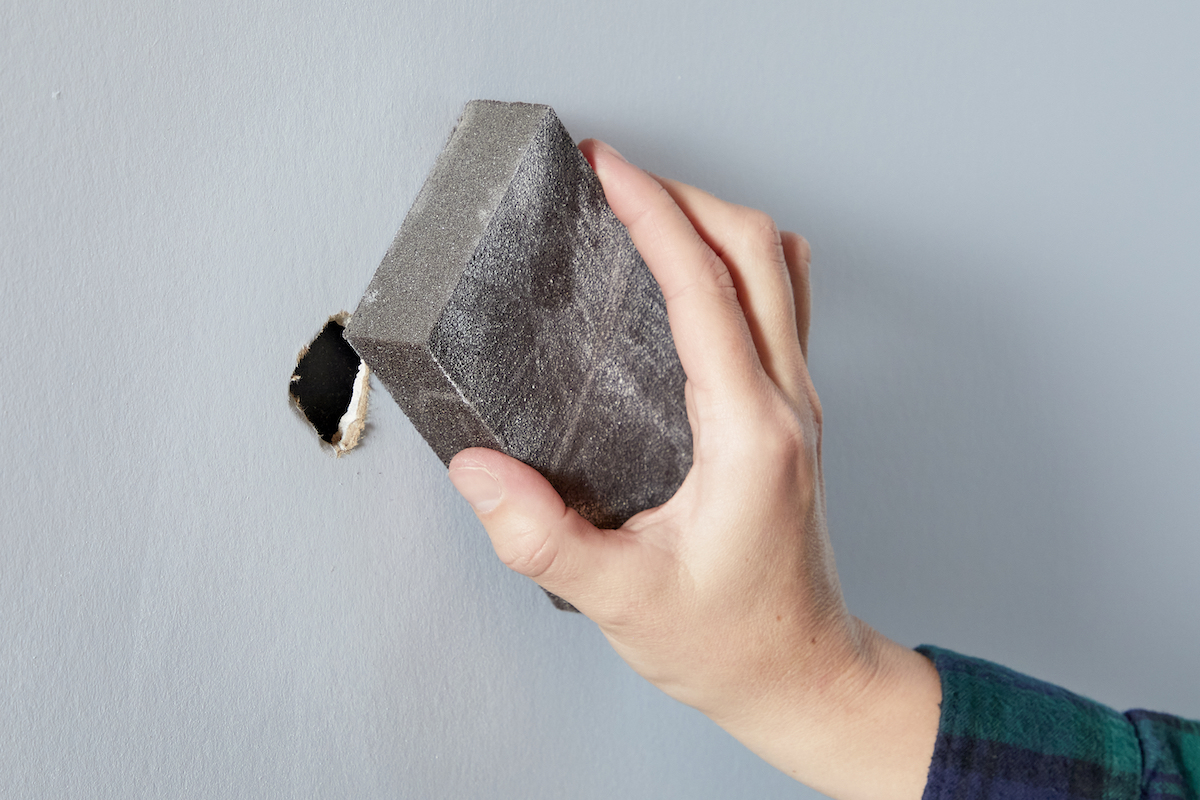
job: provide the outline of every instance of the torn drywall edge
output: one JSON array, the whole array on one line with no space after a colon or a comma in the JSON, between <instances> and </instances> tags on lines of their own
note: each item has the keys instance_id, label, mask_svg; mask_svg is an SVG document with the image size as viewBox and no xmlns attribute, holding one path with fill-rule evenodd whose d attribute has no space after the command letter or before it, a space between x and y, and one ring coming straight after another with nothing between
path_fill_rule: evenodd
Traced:
<instances>
[{"instance_id":1,"label":"torn drywall edge","mask_svg":"<svg viewBox=\"0 0 1200 800\"><path fill-rule=\"evenodd\" d=\"M366 363L360 361L349 406L339 421L338 430L334 435L332 443L338 456L352 449L357 445L364 430L368 406L370 370Z\"/></svg>"}]
</instances>

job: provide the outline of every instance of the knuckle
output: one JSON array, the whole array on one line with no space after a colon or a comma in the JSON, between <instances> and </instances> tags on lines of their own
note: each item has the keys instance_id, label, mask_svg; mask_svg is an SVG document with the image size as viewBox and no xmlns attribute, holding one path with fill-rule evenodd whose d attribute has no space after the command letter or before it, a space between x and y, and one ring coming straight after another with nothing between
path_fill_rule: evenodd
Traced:
<instances>
[{"instance_id":1,"label":"knuckle","mask_svg":"<svg viewBox=\"0 0 1200 800\"><path fill-rule=\"evenodd\" d=\"M657 226L666 217L670 217L670 209L675 208L675 202L666 188L656 181L652 181L653 187L651 191L651 196L647 198L637 214L637 220L653 221Z\"/></svg>"},{"instance_id":2,"label":"knuckle","mask_svg":"<svg viewBox=\"0 0 1200 800\"><path fill-rule=\"evenodd\" d=\"M753 449L771 462L780 465L797 465L809 461L813 453L818 423L805 413L806 409L796 407L783 396L777 394L770 399L760 417L764 424L759 426L752 445Z\"/></svg>"},{"instance_id":3,"label":"knuckle","mask_svg":"<svg viewBox=\"0 0 1200 800\"><path fill-rule=\"evenodd\" d=\"M810 448L810 437L807 427L803 424L798 415L789 409L786 413L776 415L772 448L777 458L792 462L805 457Z\"/></svg>"},{"instance_id":4,"label":"knuckle","mask_svg":"<svg viewBox=\"0 0 1200 800\"><path fill-rule=\"evenodd\" d=\"M806 240L797 234L785 231L782 235L782 248L786 264L794 282L798 282L805 287L809 284L810 276L811 251Z\"/></svg>"},{"instance_id":5,"label":"knuckle","mask_svg":"<svg viewBox=\"0 0 1200 800\"><path fill-rule=\"evenodd\" d=\"M781 233L781 241L784 245L786 250L796 255L800 260L806 264L811 260L811 248L809 243L806 238L792 231L785 231Z\"/></svg>"},{"instance_id":6,"label":"knuckle","mask_svg":"<svg viewBox=\"0 0 1200 800\"><path fill-rule=\"evenodd\" d=\"M812 411L818 437L823 426L823 414L821 402L815 390L810 381L806 392L810 407Z\"/></svg>"},{"instance_id":7,"label":"knuckle","mask_svg":"<svg viewBox=\"0 0 1200 800\"><path fill-rule=\"evenodd\" d=\"M773 254L782 251L782 235L773 218L768 214L756 209L746 209L743 215L743 224L746 236L755 246Z\"/></svg>"},{"instance_id":8,"label":"knuckle","mask_svg":"<svg viewBox=\"0 0 1200 800\"><path fill-rule=\"evenodd\" d=\"M671 293L664 295L666 300L670 302L695 292L706 292L736 304L737 298L735 282L725 262L710 248L705 245L698 260L695 264L692 279L680 286Z\"/></svg>"},{"instance_id":9,"label":"knuckle","mask_svg":"<svg viewBox=\"0 0 1200 800\"><path fill-rule=\"evenodd\" d=\"M536 579L545 573L554 561L556 555L552 546L552 537L549 530L531 525L524 525L510 531L496 542L497 555L508 568L525 576Z\"/></svg>"},{"instance_id":10,"label":"knuckle","mask_svg":"<svg viewBox=\"0 0 1200 800\"><path fill-rule=\"evenodd\" d=\"M714 250L705 246L703 259L700 268L700 273L713 289L720 293L726 293L735 289L735 283L727 265Z\"/></svg>"},{"instance_id":11,"label":"knuckle","mask_svg":"<svg viewBox=\"0 0 1200 800\"><path fill-rule=\"evenodd\" d=\"M649 234L661 239L663 235L661 228L661 218L663 209L674 203L668 191L660 184L655 181L651 197L644 198L631 208L627 210L621 221L630 231L645 231Z\"/></svg>"},{"instance_id":12,"label":"knuckle","mask_svg":"<svg viewBox=\"0 0 1200 800\"><path fill-rule=\"evenodd\" d=\"M794 233L798 241L798 250L806 272L809 268L812 260L812 250L810 244L806 238Z\"/></svg>"}]
</instances>

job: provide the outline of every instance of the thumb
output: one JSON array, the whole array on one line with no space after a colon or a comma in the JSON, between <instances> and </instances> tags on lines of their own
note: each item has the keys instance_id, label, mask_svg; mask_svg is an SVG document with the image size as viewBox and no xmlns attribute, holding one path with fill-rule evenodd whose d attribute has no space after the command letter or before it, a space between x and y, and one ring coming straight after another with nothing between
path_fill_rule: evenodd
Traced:
<instances>
[{"instance_id":1,"label":"thumb","mask_svg":"<svg viewBox=\"0 0 1200 800\"><path fill-rule=\"evenodd\" d=\"M545 589L569 601L586 612L576 600L584 600L593 593L597 579L605 572L606 553L614 544L600 531L567 506L546 479L530 466L501 453L483 448L471 448L458 453L449 464L449 479L472 507L483 524L501 561L511 569L534 580Z\"/></svg>"}]
</instances>

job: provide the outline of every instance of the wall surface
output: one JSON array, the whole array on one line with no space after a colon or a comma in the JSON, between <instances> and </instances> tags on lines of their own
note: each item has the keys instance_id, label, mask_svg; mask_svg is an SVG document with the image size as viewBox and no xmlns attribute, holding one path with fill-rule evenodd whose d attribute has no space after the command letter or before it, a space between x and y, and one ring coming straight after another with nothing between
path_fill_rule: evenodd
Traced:
<instances>
[{"instance_id":1,"label":"wall surface","mask_svg":"<svg viewBox=\"0 0 1200 800\"><path fill-rule=\"evenodd\" d=\"M1200 414L1200 282L1194 235L1200 206L1200 15L1193 4L557 2L195 3L3 3L0 9L0 282L9 332L0 359L0 796L9 797L781 798L809 796L696 713L669 700L625 668L587 619L554 611L534 585L506 571L430 451L384 392L376 393L364 445L335 461L287 405L286 384L298 349L331 312L353 309L466 100L478 97L551 103L575 137L602 136L636 162L769 212L813 242L815 293L812 369L827 415L825 453L831 528L850 608L902 643L936 643L1004 663L1120 707L1146 706L1200 718Z\"/></svg>"}]
</instances>

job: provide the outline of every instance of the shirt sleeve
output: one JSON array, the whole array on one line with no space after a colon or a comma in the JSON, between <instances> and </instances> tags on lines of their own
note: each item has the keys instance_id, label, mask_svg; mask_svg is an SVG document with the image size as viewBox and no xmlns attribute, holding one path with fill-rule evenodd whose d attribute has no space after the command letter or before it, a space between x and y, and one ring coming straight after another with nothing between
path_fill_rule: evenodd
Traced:
<instances>
[{"instance_id":1,"label":"shirt sleeve","mask_svg":"<svg viewBox=\"0 0 1200 800\"><path fill-rule=\"evenodd\" d=\"M916 649L932 661L941 678L943 695L940 725L923 800L1104 800L1197 798L1200 787L1200 723L1146 711L1119 712L1071 692L986 661L926 645Z\"/></svg>"}]
</instances>

